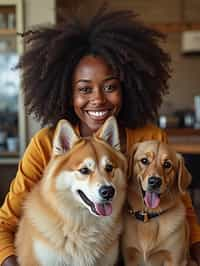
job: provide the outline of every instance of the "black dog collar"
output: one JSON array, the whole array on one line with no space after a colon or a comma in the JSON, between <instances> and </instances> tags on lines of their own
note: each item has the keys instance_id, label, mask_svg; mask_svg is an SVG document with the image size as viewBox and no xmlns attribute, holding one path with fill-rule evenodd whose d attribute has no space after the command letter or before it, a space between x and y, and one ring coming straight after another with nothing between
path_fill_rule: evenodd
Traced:
<instances>
[{"instance_id":1,"label":"black dog collar","mask_svg":"<svg viewBox=\"0 0 200 266\"><path fill-rule=\"evenodd\" d=\"M129 214L139 220L144 222L148 222L149 220L150 219L160 216L161 214L165 212L165 211L157 213L149 213L145 211L135 211L129 208L128 211Z\"/></svg>"}]
</instances>

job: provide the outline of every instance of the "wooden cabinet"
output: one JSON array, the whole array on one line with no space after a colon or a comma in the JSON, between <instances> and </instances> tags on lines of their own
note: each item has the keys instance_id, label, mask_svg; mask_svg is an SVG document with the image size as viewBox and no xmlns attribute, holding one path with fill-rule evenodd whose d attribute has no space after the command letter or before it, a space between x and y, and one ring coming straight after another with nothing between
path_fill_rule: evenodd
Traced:
<instances>
[{"instance_id":1,"label":"wooden cabinet","mask_svg":"<svg viewBox=\"0 0 200 266\"><path fill-rule=\"evenodd\" d=\"M13 164L17 163L20 156L23 152L25 147L26 138L25 121L25 117L23 104L23 100L20 88L20 72L14 68L17 65L20 55L23 51L23 39L16 33L21 33L24 31L23 14L23 0L0 0L0 164Z\"/></svg>"}]
</instances>

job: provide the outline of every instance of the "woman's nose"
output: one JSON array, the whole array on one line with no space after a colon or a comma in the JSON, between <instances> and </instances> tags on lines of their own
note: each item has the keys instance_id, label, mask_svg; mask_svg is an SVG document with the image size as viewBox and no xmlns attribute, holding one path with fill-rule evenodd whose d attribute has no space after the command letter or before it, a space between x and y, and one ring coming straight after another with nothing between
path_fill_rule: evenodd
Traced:
<instances>
[{"instance_id":1,"label":"woman's nose","mask_svg":"<svg viewBox=\"0 0 200 266\"><path fill-rule=\"evenodd\" d=\"M98 90L95 90L92 96L91 101L92 103L96 105L101 105L99 104L105 103L106 99L104 93L101 89L96 89Z\"/></svg>"}]
</instances>

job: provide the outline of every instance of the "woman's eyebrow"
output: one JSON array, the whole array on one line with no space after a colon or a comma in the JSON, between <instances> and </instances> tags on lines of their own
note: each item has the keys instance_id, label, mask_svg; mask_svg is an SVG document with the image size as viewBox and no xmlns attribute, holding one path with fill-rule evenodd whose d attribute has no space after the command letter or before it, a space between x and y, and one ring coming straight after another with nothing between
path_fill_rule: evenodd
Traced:
<instances>
[{"instance_id":1,"label":"woman's eyebrow","mask_svg":"<svg viewBox=\"0 0 200 266\"><path fill-rule=\"evenodd\" d=\"M120 79L116 76L110 76L106 77L104 80L103 78L103 82L115 79L119 80ZM80 79L76 81L75 80L75 84L81 82L89 83L93 81L92 80L86 79Z\"/></svg>"},{"instance_id":2,"label":"woman's eyebrow","mask_svg":"<svg viewBox=\"0 0 200 266\"><path fill-rule=\"evenodd\" d=\"M119 79L117 76L108 76L110 77L106 77L103 81L108 81L114 79L120 80Z\"/></svg>"},{"instance_id":3,"label":"woman's eyebrow","mask_svg":"<svg viewBox=\"0 0 200 266\"><path fill-rule=\"evenodd\" d=\"M90 80L84 79L80 79L76 81L75 80L75 84L81 82L87 82L87 83L92 81Z\"/></svg>"}]
</instances>

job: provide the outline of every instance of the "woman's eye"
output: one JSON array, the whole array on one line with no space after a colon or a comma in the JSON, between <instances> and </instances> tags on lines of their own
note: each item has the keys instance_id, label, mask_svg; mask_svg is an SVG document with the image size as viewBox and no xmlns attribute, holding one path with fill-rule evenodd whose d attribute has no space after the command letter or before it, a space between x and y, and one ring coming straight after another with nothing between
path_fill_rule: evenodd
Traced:
<instances>
[{"instance_id":1,"label":"woman's eye","mask_svg":"<svg viewBox=\"0 0 200 266\"><path fill-rule=\"evenodd\" d=\"M142 164L147 165L149 164L149 162L147 158L142 158L141 160Z\"/></svg>"},{"instance_id":2,"label":"woman's eye","mask_svg":"<svg viewBox=\"0 0 200 266\"><path fill-rule=\"evenodd\" d=\"M166 169L171 167L171 163L169 161L165 161L163 165L164 168Z\"/></svg>"},{"instance_id":3,"label":"woman's eye","mask_svg":"<svg viewBox=\"0 0 200 266\"><path fill-rule=\"evenodd\" d=\"M88 93L89 93L93 90L89 87L83 87L79 89L80 92L85 94Z\"/></svg>"},{"instance_id":4,"label":"woman's eye","mask_svg":"<svg viewBox=\"0 0 200 266\"><path fill-rule=\"evenodd\" d=\"M116 86L112 85L107 85L105 86L104 87L104 91L107 92L111 92L115 90L116 88Z\"/></svg>"},{"instance_id":5,"label":"woman's eye","mask_svg":"<svg viewBox=\"0 0 200 266\"><path fill-rule=\"evenodd\" d=\"M85 167L81 168L80 167L79 171L81 174L86 175L90 174L91 170L89 168Z\"/></svg>"}]
</instances>

